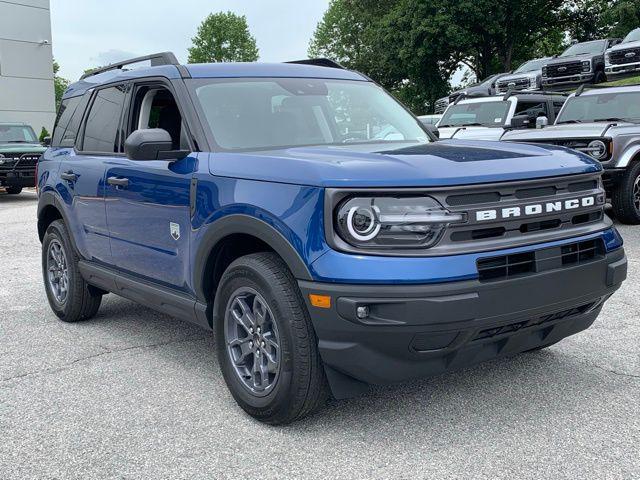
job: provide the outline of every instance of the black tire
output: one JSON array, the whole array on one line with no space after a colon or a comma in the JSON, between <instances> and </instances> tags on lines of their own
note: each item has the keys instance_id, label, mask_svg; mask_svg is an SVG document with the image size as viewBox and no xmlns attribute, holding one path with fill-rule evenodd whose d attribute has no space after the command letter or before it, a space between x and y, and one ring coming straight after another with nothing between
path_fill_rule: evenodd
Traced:
<instances>
[{"instance_id":1,"label":"black tire","mask_svg":"<svg viewBox=\"0 0 640 480\"><path fill-rule=\"evenodd\" d=\"M102 298L102 293L97 289L87 284L82 277L78 269L78 262L79 258L72 245L66 226L62 220L56 220L50 224L45 233L42 246L42 269L45 288L49 304L56 315L65 322L73 322L90 319L98 312ZM64 256L64 263L66 267L66 294L64 300L59 300L49 279L50 251L52 244L61 250Z\"/></svg>"},{"instance_id":2,"label":"black tire","mask_svg":"<svg viewBox=\"0 0 640 480\"><path fill-rule=\"evenodd\" d=\"M257 253L242 257L234 261L225 272L220 282L216 298L216 323L215 327L218 359L225 380L232 395L240 407L252 417L269 424L286 424L309 415L324 405L328 397L328 389L317 345L317 339L307 310L293 276L281 258L272 253ZM277 352L273 357L278 359L277 376L269 388L261 392L253 392L248 384L254 381L243 377L237 370L227 338L229 330L246 331L247 337L237 341L244 344L251 335L243 323L233 319L231 311L237 298L247 291L255 292L253 302L258 296L260 302L265 301L269 316L273 315L273 321L264 323L268 329L269 323L274 324L279 346ZM242 354L243 362L256 366L256 353ZM275 354L273 350L269 352L263 350L262 357Z\"/></svg>"},{"instance_id":3,"label":"black tire","mask_svg":"<svg viewBox=\"0 0 640 480\"><path fill-rule=\"evenodd\" d=\"M640 224L640 162L636 162L628 167L620 182L613 191L611 197L613 210L616 217L621 223L625 224L636 225Z\"/></svg>"},{"instance_id":4,"label":"black tire","mask_svg":"<svg viewBox=\"0 0 640 480\"><path fill-rule=\"evenodd\" d=\"M605 73L603 71L599 70L600 71L596 71L593 81L593 84L599 84L604 82L607 80L606 77Z\"/></svg>"},{"instance_id":5,"label":"black tire","mask_svg":"<svg viewBox=\"0 0 640 480\"><path fill-rule=\"evenodd\" d=\"M22 187L7 187L6 190L7 194L9 194L16 195L21 193L22 191Z\"/></svg>"}]
</instances>

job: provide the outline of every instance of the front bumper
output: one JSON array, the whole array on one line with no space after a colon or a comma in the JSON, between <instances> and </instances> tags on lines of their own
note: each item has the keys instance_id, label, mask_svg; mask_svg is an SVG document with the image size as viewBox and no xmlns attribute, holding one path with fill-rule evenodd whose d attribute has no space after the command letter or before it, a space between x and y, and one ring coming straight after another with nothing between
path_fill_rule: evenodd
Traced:
<instances>
[{"instance_id":1,"label":"front bumper","mask_svg":"<svg viewBox=\"0 0 640 480\"><path fill-rule=\"evenodd\" d=\"M623 249L619 248L585 264L497 281L472 280L434 284L412 285L358 285L334 284L300 281L299 285L307 304L319 341L319 348L333 393L338 398L350 397L366 389L368 384L388 384L447 372L483 361L514 354L553 343L589 327L597 317L605 300L619 288L627 274L627 260ZM309 302L310 293L332 296L331 307L327 309L312 307ZM357 307L368 306L369 316L364 319L358 318Z\"/></svg>"},{"instance_id":2,"label":"front bumper","mask_svg":"<svg viewBox=\"0 0 640 480\"><path fill-rule=\"evenodd\" d=\"M35 169L31 171L15 170L10 170L2 171L0 168L0 187L34 187L36 182L35 177Z\"/></svg>"},{"instance_id":3,"label":"front bumper","mask_svg":"<svg viewBox=\"0 0 640 480\"><path fill-rule=\"evenodd\" d=\"M627 170L623 168L605 168L603 175L603 181L605 189L609 196L615 188L620 184Z\"/></svg>"},{"instance_id":4,"label":"front bumper","mask_svg":"<svg viewBox=\"0 0 640 480\"><path fill-rule=\"evenodd\" d=\"M545 77L542 78L542 85L543 89L562 88L568 88L591 82L594 77L594 73L586 73L582 74L578 74L564 77L555 77L551 78Z\"/></svg>"},{"instance_id":5,"label":"front bumper","mask_svg":"<svg viewBox=\"0 0 640 480\"><path fill-rule=\"evenodd\" d=\"M605 73L608 80L620 79L633 76L640 74L640 62L635 62L637 63L632 63L620 65L609 65L605 67Z\"/></svg>"}]
</instances>

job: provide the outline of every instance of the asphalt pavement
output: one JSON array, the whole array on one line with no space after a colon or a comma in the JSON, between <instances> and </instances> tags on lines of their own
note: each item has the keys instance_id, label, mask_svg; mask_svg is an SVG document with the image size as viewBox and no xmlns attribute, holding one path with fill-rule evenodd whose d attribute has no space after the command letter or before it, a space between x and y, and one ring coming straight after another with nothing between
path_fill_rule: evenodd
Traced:
<instances>
[{"instance_id":1,"label":"asphalt pavement","mask_svg":"<svg viewBox=\"0 0 640 480\"><path fill-rule=\"evenodd\" d=\"M640 471L640 227L620 226L630 261L630 278L608 303L593 327L548 349L401 386L375 388L365 397L344 401L333 401L317 415L286 427L263 426L246 415L235 405L218 368L212 334L113 295L106 296L97 317L84 323L64 324L50 311L43 290L40 267L40 248L36 228L36 198L32 192L17 196L0 195L0 455L0 479L199 478L231 479L320 478L340 479L451 478L495 479L556 478L639 479Z\"/></svg>"}]
</instances>

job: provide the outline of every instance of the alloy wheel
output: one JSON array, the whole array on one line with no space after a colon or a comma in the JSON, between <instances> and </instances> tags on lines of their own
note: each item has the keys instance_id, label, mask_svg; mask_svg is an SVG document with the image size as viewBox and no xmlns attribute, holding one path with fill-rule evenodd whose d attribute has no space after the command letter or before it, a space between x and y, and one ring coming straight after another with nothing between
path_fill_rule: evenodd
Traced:
<instances>
[{"instance_id":1,"label":"alloy wheel","mask_svg":"<svg viewBox=\"0 0 640 480\"><path fill-rule=\"evenodd\" d=\"M264 396L273 390L279 377L281 360L280 345L277 323L272 311L264 298L255 289L248 287L242 287L234 292L229 299L225 312L225 319L224 330L227 353L235 372L242 383L253 395Z\"/></svg>"},{"instance_id":2,"label":"alloy wheel","mask_svg":"<svg viewBox=\"0 0 640 480\"><path fill-rule=\"evenodd\" d=\"M637 212L640 212L640 175L637 176L635 180L633 190L633 200L635 208Z\"/></svg>"},{"instance_id":3,"label":"alloy wheel","mask_svg":"<svg viewBox=\"0 0 640 480\"><path fill-rule=\"evenodd\" d=\"M65 252L58 240L52 240L49 245L47 256L47 273L49 288L56 302L61 305L65 303L67 298L69 285L69 275L68 264Z\"/></svg>"}]
</instances>

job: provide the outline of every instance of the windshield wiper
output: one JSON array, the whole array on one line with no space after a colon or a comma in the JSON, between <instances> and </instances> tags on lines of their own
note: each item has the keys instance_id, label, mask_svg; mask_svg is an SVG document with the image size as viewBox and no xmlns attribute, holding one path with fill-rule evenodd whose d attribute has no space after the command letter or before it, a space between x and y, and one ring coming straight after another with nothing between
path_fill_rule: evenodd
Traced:
<instances>
[{"instance_id":1,"label":"windshield wiper","mask_svg":"<svg viewBox=\"0 0 640 480\"><path fill-rule=\"evenodd\" d=\"M582 122L584 121L575 119L576 120L568 120L564 121L556 122L556 124L561 124L578 123L584 123Z\"/></svg>"},{"instance_id":2,"label":"windshield wiper","mask_svg":"<svg viewBox=\"0 0 640 480\"><path fill-rule=\"evenodd\" d=\"M457 125L461 127L474 126L483 126L483 124L482 123L474 122L472 123L468 123Z\"/></svg>"},{"instance_id":3,"label":"windshield wiper","mask_svg":"<svg viewBox=\"0 0 640 480\"><path fill-rule=\"evenodd\" d=\"M593 122L621 122L638 123L638 122L631 119L622 118L616 117L610 117L608 118L594 119Z\"/></svg>"},{"instance_id":4,"label":"windshield wiper","mask_svg":"<svg viewBox=\"0 0 640 480\"><path fill-rule=\"evenodd\" d=\"M9 143L31 143L33 142L29 142L24 140L10 140L6 142Z\"/></svg>"}]
</instances>

